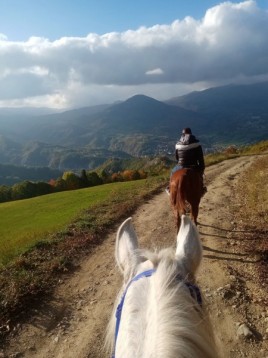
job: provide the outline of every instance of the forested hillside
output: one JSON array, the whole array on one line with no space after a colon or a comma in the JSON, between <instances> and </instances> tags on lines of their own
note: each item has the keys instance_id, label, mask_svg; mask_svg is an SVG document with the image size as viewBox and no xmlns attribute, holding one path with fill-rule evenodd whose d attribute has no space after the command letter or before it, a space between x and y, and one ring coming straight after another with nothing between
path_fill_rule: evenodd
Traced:
<instances>
[{"instance_id":1,"label":"forested hillside","mask_svg":"<svg viewBox=\"0 0 268 358\"><path fill-rule=\"evenodd\" d=\"M0 163L27 166L45 166L62 171L69 170L93 169L100 165L110 158L125 158L173 154L174 146L180 135L182 128L191 127L195 135L200 139L206 152L232 145L244 145L267 139L268 127L268 82L255 84L237 86L233 85L215 88L193 93L162 102L144 95L136 95L122 102L109 105L96 106L47 115L11 116L0 110Z\"/></svg>"}]
</instances>

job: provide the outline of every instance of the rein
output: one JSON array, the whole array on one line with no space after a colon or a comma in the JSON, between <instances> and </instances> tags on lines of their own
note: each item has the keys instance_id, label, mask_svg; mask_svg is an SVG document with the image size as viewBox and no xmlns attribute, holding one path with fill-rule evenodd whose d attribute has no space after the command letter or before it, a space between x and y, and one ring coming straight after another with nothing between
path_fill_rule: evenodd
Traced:
<instances>
[{"instance_id":1,"label":"rein","mask_svg":"<svg viewBox=\"0 0 268 358\"><path fill-rule=\"evenodd\" d=\"M115 358L115 350L117 338L119 330L122 312L123 307L126 294L128 289L132 282L138 281L140 279L144 277L148 277L152 276L153 273L155 273L156 269L152 269L145 271L137 275L130 281L129 282L125 289L120 302L117 307L115 315L116 319L115 337L114 350L111 358ZM184 282L184 284L188 287L191 297L196 300L199 305L202 306L202 298L201 293L199 287L189 282ZM180 276L178 276L178 277L180 281L182 280Z\"/></svg>"}]
</instances>

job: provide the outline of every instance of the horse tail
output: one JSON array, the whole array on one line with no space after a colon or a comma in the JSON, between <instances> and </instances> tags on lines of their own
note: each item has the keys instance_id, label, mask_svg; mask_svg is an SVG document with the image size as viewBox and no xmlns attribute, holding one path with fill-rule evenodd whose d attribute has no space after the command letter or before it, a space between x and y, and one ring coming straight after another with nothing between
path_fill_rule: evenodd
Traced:
<instances>
[{"instance_id":1,"label":"horse tail","mask_svg":"<svg viewBox=\"0 0 268 358\"><path fill-rule=\"evenodd\" d=\"M174 184L173 190L173 194L171 197L171 202L173 206L173 207L177 207L181 213L186 213L186 200L184 186L185 188L185 182L184 178L185 176L184 174L180 177L179 177L177 182L175 186Z\"/></svg>"},{"instance_id":2,"label":"horse tail","mask_svg":"<svg viewBox=\"0 0 268 358\"><path fill-rule=\"evenodd\" d=\"M180 207L181 214L185 214L186 212L186 190L185 183L186 185L185 177L187 173L183 174L178 184L177 198L179 209Z\"/></svg>"}]
</instances>

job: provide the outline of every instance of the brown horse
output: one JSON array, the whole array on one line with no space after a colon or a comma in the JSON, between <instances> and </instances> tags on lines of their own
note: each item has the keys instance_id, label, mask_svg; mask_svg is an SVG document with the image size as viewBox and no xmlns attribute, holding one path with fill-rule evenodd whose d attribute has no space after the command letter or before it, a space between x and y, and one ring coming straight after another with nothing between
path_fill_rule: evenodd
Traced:
<instances>
[{"instance_id":1,"label":"brown horse","mask_svg":"<svg viewBox=\"0 0 268 358\"><path fill-rule=\"evenodd\" d=\"M184 168L178 170L173 173L170 179L170 197L171 205L173 209L175 215L177 228L179 231L181 220L181 215L186 214L187 208L188 203L190 207L190 216L193 221L197 224L197 219L199 210L199 206L201 198L203 194L203 182L201 172L195 169Z\"/></svg>"}]
</instances>

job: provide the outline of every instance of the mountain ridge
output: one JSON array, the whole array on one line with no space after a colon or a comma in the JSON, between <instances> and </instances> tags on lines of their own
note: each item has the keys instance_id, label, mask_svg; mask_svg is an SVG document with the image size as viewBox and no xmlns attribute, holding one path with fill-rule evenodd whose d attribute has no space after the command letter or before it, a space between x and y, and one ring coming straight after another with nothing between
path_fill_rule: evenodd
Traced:
<instances>
[{"instance_id":1,"label":"mountain ridge","mask_svg":"<svg viewBox=\"0 0 268 358\"><path fill-rule=\"evenodd\" d=\"M0 110L0 163L23 165L37 165L39 159L40 165L55 168L62 170L74 168L78 169L83 165L86 169L91 168L109 158L154 155L173 153L175 143L178 139L183 127L191 127L194 133L202 142L204 148L212 148L234 144L247 144L267 139L268 123L268 81L251 85L232 85L212 88L198 92L194 92L165 101L160 101L142 94L138 94L123 101L115 103L74 109L62 112L37 116L6 118ZM12 141L7 147L7 140Z\"/></svg>"}]
</instances>

